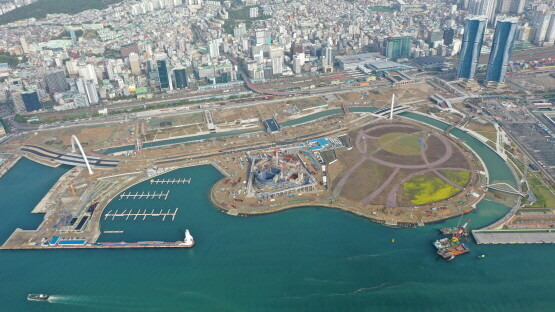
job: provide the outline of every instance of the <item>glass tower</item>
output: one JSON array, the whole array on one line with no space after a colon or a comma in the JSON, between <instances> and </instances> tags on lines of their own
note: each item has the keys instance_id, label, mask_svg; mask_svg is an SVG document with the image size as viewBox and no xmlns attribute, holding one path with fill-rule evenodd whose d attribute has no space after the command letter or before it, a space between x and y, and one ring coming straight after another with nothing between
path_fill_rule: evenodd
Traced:
<instances>
[{"instance_id":1,"label":"glass tower","mask_svg":"<svg viewBox=\"0 0 555 312\"><path fill-rule=\"evenodd\" d=\"M167 89L172 90L173 88L170 73L167 66L167 61L165 60L157 60L157 67L159 76L160 88L161 89Z\"/></svg>"},{"instance_id":2,"label":"glass tower","mask_svg":"<svg viewBox=\"0 0 555 312\"><path fill-rule=\"evenodd\" d=\"M176 88L181 89L188 87L187 86L187 80L186 73L185 69L175 69L174 72Z\"/></svg>"},{"instance_id":3,"label":"glass tower","mask_svg":"<svg viewBox=\"0 0 555 312\"><path fill-rule=\"evenodd\" d=\"M468 19L466 23L465 28L457 73L457 78L473 79L477 69L479 59L483 41L484 33L487 21L485 17L473 17Z\"/></svg>"},{"instance_id":4,"label":"glass tower","mask_svg":"<svg viewBox=\"0 0 555 312\"><path fill-rule=\"evenodd\" d=\"M488 64L488 68L486 76L486 80L501 83L505 82L505 77L515 38L517 25L516 21L510 20L502 20L497 22L493 39L493 44Z\"/></svg>"},{"instance_id":5,"label":"glass tower","mask_svg":"<svg viewBox=\"0 0 555 312\"><path fill-rule=\"evenodd\" d=\"M387 39L386 56L390 58L406 58L410 57L411 50L413 38L409 36L402 37L391 37Z\"/></svg>"}]
</instances>

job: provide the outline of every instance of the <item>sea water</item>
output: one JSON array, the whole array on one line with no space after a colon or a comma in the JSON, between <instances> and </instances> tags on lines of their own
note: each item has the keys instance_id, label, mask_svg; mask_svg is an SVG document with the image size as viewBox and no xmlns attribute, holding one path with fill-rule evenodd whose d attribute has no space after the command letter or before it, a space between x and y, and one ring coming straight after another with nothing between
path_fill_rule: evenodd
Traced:
<instances>
[{"instance_id":1,"label":"sea water","mask_svg":"<svg viewBox=\"0 0 555 312\"><path fill-rule=\"evenodd\" d=\"M466 243L472 251L448 263L436 254L431 242L439 237L437 228L464 222L467 216L454 218L447 222L419 228L391 229L345 212L327 208L297 208L273 214L246 218L229 216L218 211L208 200L211 186L222 177L212 166L200 166L173 171L158 178L192 178L191 184L152 185L147 181L133 187L130 191L171 190L167 200L115 200L104 210L150 208L180 208L174 222L156 217L133 221L120 218L102 221L102 230L123 230L124 234L102 234L101 241L181 240L185 229L189 229L197 242L193 248L151 249L0 251L1 276L0 283L0 311L447 311L552 311L555 268L552 263L555 251L551 246L532 245L528 246L475 245L470 238ZM0 226L4 240L14 226L30 228L41 222L37 217L28 213L67 168L47 168L22 159L0 182L2 216ZM471 228L491 223L506 213L508 208L496 203L485 201L468 217L472 217ZM46 293L52 295L50 303L26 301L27 293ZM486 259L476 259L479 254L486 254Z\"/></svg>"}]
</instances>

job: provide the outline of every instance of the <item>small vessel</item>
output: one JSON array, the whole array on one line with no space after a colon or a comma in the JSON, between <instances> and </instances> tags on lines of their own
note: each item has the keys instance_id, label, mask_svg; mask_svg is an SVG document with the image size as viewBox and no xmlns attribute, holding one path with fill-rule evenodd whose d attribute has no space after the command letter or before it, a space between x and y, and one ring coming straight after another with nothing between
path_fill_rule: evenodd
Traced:
<instances>
[{"instance_id":1,"label":"small vessel","mask_svg":"<svg viewBox=\"0 0 555 312\"><path fill-rule=\"evenodd\" d=\"M485 256L483 253L482 255L478 255L477 258L477 259L481 259L485 258Z\"/></svg>"},{"instance_id":2,"label":"small vessel","mask_svg":"<svg viewBox=\"0 0 555 312\"><path fill-rule=\"evenodd\" d=\"M32 301L48 301L48 300L50 296L45 294L28 294L27 299L27 300Z\"/></svg>"},{"instance_id":3,"label":"small vessel","mask_svg":"<svg viewBox=\"0 0 555 312\"><path fill-rule=\"evenodd\" d=\"M391 241L393 244L395 241L395 239L393 237Z\"/></svg>"},{"instance_id":4,"label":"small vessel","mask_svg":"<svg viewBox=\"0 0 555 312\"><path fill-rule=\"evenodd\" d=\"M194 239L192 235L190 235L190 233L188 229L186 229L185 234L185 238L183 242L181 244L186 246L191 247L195 245Z\"/></svg>"}]
</instances>

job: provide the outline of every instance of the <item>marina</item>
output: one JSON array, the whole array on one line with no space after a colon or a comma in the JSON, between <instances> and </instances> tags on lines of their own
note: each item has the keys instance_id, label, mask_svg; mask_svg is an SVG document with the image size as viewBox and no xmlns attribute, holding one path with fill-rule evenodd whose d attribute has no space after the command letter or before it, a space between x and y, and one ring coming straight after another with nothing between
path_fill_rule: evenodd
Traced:
<instances>
[{"instance_id":1,"label":"marina","mask_svg":"<svg viewBox=\"0 0 555 312\"><path fill-rule=\"evenodd\" d=\"M184 178L180 178L176 179L154 179L150 180L150 183L153 184L190 184L191 182L191 178L188 179Z\"/></svg>"},{"instance_id":2,"label":"marina","mask_svg":"<svg viewBox=\"0 0 555 312\"><path fill-rule=\"evenodd\" d=\"M123 192L123 193L119 195L119 199L156 199L162 199L166 200L169 195L170 191L165 192L161 192L159 193L155 191L151 194L150 191L145 194L145 192L141 192L140 195L138 191L134 194L130 192L128 193Z\"/></svg>"},{"instance_id":3,"label":"marina","mask_svg":"<svg viewBox=\"0 0 555 312\"><path fill-rule=\"evenodd\" d=\"M105 213L104 220L111 217L113 221L116 217L125 217L125 220L133 219L131 220L137 220L138 217L143 217L143 220L146 220L146 217L162 217L162 221L165 221L166 217L171 217L173 222L174 220L179 208L175 208L175 209L172 213L169 208L166 213L162 208L159 212L155 212L155 209L152 209L151 212L147 212L147 209L144 209L142 213L140 208L137 212L134 212L130 209L129 211L125 210L119 213L117 209L113 214L111 209L106 215Z\"/></svg>"}]
</instances>

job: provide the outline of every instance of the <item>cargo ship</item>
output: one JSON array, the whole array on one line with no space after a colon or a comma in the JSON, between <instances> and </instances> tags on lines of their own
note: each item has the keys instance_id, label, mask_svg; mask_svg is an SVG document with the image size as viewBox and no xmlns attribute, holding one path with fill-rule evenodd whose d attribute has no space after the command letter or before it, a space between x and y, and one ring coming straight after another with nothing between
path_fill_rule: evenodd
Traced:
<instances>
[{"instance_id":1,"label":"cargo ship","mask_svg":"<svg viewBox=\"0 0 555 312\"><path fill-rule=\"evenodd\" d=\"M433 245L437 249L437 253L442 257L448 261L452 261L456 256L464 254L470 251L460 240L461 236L467 233L467 227L469 220L462 226L456 226L457 230L452 232L453 236L450 238L444 238L434 241Z\"/></svg>"},{"instance_id":2,"label":"cargo ship","mask_svg":"<svg viewBox=\"0 0 555 312\"><path fill-rule=\"evenodd\" d=\"M48 301L50 296L45 294L28 294L27 299L27 300L32 301Z\"/></svg>"}]
</instances>

